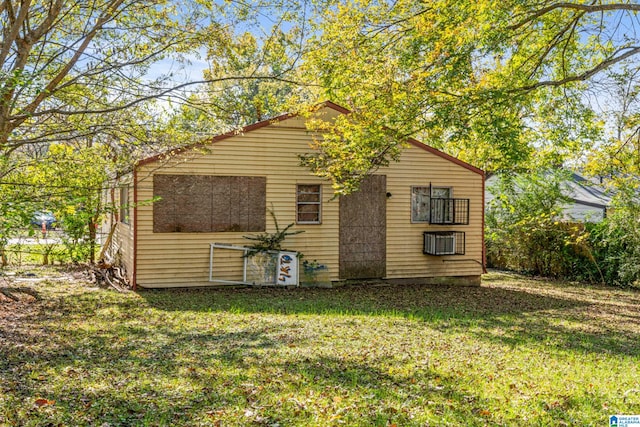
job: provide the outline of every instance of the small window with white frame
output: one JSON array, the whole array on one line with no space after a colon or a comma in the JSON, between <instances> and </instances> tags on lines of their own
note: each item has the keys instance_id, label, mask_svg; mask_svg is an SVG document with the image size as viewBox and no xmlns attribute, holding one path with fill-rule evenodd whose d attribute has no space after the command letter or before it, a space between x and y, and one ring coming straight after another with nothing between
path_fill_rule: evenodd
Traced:
<instances>
[{"instance_id":1,"label":"small window with white frame","mask_svg":"<svg viewBox=\"0 0 640 427\"><path fill-rule=\"evenodd\" d=\"M129 185L124 186L120 187L120 222L126 224L130 224L130 215L129 192Z\"/></svg>"},{"instance_id":2,"label":"small window with white frame","mask_svg":"<svg viewBox=\"0 0 640 427\"><path fill-rule=\"evenodd\" d=\"M296 193L296 222L299 224L321 224L321 205L322 203L321 184L297 184Z\"/></svg>"}]
</instances>

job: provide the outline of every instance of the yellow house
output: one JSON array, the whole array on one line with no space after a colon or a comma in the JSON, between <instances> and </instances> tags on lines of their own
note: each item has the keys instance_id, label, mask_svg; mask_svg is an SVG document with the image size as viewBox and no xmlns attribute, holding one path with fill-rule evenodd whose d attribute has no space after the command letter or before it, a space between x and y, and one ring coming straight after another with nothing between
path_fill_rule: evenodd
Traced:
<instances>
[{"instance_id":1,"label":"yellow house","mask_svg":"<svg viewBox=\"0 0 640 427\"><path fill-rule=\"evenodd\" d=\"M275 219L281 228L293 222L291 230L303 233L288 236L282 246L303 256L297 266L300 284L334 284L346 281L373 279L395 282L410 282L479 284L484 264L483 234L484 220L484 172L416 140L410 140L399 161L382 168L364 182L359 191L349 196L334 198L330 184L301 167L298 155L310 152L311 136L301 116L283 115L210 140L203 150L190 148L171 155L148 158L139 162L128 182L112 193L115 202L123 207L114 217L116 231L114 237L121 261L135 286L145 288L210 286L231 283L248 283L243 248L252 244L245 236L275 231ZM344 108L327 101L322 109L328 114L349 114Z\"/></svg>"}]
</instances>

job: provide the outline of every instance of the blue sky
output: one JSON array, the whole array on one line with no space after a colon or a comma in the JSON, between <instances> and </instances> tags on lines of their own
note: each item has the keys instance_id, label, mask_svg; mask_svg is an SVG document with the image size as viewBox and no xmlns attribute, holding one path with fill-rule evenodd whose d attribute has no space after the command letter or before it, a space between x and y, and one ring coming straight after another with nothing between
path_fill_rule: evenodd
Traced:
<instances>
[{"instance_id":1,"label":"blue sky","mask_svg":"<svg viewBox=\"0 0 640 427\"><path fill-rule=\"evenodd\" d=\"M207 69L209 65L207 61L202 58L206 58L206 53L203 48L202 50L186 56L187 63L183 64L172 58L164 59L153 64L149 69L147 76L152 80L167 74L174 73L175 76L173 80L177 82L201 80L203 76L203 70Z\"/></svg>"}]
</instances>

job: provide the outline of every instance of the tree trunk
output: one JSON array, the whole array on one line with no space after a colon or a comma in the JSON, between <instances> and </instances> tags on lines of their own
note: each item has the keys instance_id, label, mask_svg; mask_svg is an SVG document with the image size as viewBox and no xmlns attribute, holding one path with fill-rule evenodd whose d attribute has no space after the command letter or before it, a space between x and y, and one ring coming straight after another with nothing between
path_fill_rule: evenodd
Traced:
<instances>
[{"instance_id":1,"label":"tree trunk","mask_svg":"<svg viewBox=\"0 0 640 427\"><path fill-rule=\"evenodd\" d=\"M89 253L89 260L90 264L95 264L95 255L96 233L96 219L95 221L94 218L90 219L89 228L89 246L90 244Z\"/></svg>"}]
</instances>

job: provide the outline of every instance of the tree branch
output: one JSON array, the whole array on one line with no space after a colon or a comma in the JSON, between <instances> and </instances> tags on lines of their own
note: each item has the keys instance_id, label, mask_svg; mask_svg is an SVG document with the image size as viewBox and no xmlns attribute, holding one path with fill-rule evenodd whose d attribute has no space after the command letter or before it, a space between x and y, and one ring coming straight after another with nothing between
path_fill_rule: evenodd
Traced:
<instances>
[{"instance_id":1,"label":"tree branch","mask_svg":"<svg viewBox=\"0 0 640 427\"><path fill-rule=\"evenodd\" d=\"M209 80L190 81L179 85L164 89L156 88L149 88L159 90L159 92L139 97L124 104L108 108L89 110L91 109L69 111L56 108L25 114L14 116L14 120L19 120L23 122L28 118L30 118L53 114L65 115L67 116L85 114L103 114L110 113L126 109L152 99L157 99L176 91L187 87L196 85L229 81L248 80L269 80L296 85L302 85L301 82L283 78L276 77L256 76L244 77L228 77ZM314 86L309 84L304 84L308 86Z\"/></svg>"},{"instance_id":2,"label":"tree branch","mask_svg":"<svg viewBox=\"0 0 640 427\"><path fill-rule=\"evenodd\" d=\"M607 4L581 4L566 2L558 2L542 8L532 13L522 20L515 24L506 27L507 29L512 30L518 29L540 17L555 10L562 9L567 9L591 13L611 11L640 11L640 4L621 3Z\"/></svg>"},{"instance_id":3,"label":"tree branch","mask_svg":"<svg viewBox=\"0 0 640 427\"><path fill-rule=\"evenodd\" d=\"M10 0L4 0L2 9L0 7L0 13L7 9L8 19L11 23L10 28L6 28L3 35L2 48L0 51L0 69L2 68L11 49L11 47L17 38L20 30L28 14L31 0L24 0L21 4L18 16L15 17L11 16L10 5L11 7Z\"/></svg>"},{"instance_id":4,"label":"tree branch","mask_svg":"<svg viewBox=\"0 0 640 427\"><path fill-rule=\"evenodd\" d=\"M543 54L539 56L536 64L530 73L529 78L532 78L540 67L543 65L545 59L551 52L561 41L567 32L573 34L573 30L576 26L580 19L585 14L582 12L572 18L570 22L554 35L553 39L547 45ZM566 39L569 41L570 37ZM565 46L566 49L566 43Z\"/></svg>"},{"instance_id":5,"label":"tree branch","mask_svg":"<svg viewBox=\"0 0 640 427\"><path fill-rule=\"evenodd\" d=\"M107 6L107 11L100 16L88 34L86 34L80 46L72 57L67 63L36 97L22 110L28 114L22 114L20 118L16 117L10 122L13 128L20 126L26 119L32 115L45 98L50 96L55 89L75 65L91 42L101 29L105 23L111 20L124 0L115 0Z\"/></svg>"},{"instance_id":6,"label":"tree branch","mask_svg":"<svg viewBox=\"0 0 640 427\"><path fill-rule=\"evenodd\" d=\"M521 87L510 92L529 91L537 89L541 87L557 87L576 82L585 81L602 71L628 58L640 53L640 47L628 47L619 50L612 56L596 65L596 66L580 74L569 76L559 80L550 80L540 81L533 84ZM618 56L614 56L622 50L628 50L627 52Z\"/></svg>"}]
</instances>

